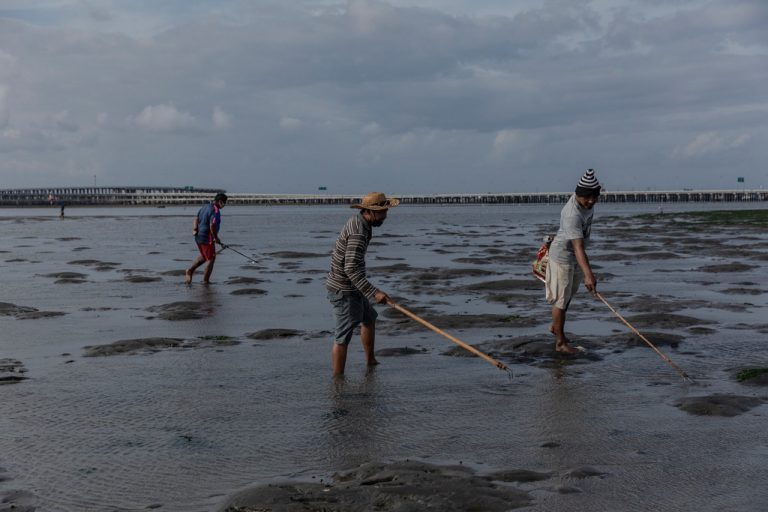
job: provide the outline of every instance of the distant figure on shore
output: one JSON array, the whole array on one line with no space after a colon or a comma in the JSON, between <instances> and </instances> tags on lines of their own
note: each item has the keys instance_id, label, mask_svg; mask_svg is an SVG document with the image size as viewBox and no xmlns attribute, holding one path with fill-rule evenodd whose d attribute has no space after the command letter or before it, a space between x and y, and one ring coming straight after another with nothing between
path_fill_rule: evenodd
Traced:
<instances>
[{"instance_id":1,"label":"distant figure on shore","mask_svg":"<svg viewBox=\"0 0 768 512\"><path fill-rule=\"evenodd\" d=\"M561 211L559 230L550 246L545 283L546 299L552 306L551 314L552 320L550 330L556 337L555 351L570 354L578 352L577 348L571 346L565 334L566 313L572 298L578 289L580 281L583 279L586 288L592 293L596 293L596 280L590 266L585 247L590 237L593 215L593 208L598 200L601 187L592 169L588 169L580 179L573 194Z\"/></svg>"},{"instance_id":2,"label":"distant figure on shore","mask_svg":"<svg viewBox=\"0 0 768 512\"><path fill-rule=\"evenodd\" d=\"M60 216L62 219L65 215L65 208L66 204L64 201L60 201L59 203L60 209Z\"/></svg>"},{"instance_id":3,"label":"distant figure on shore","mask_svg":"<svg viewBox=\"0 0 768 512\"><path fill-rule=\"evenodd\" d=\"M375 322L378 315L371 303L385 304L390 300L387 294L377 288L369 282L366 276L365 255L372 236L372 228L381 226L387 217L388 209L399 204L399 199L388 198L381 192L372 192L363 197L361 203L350 206L361 211L348 220L338 236L331 258L331 268L326 280L327 296L333 307L335 318L335 336L332 352L332 368L334 377L344 375L348 346L357 326L361 324L361 340L365 353L367 365L372 367L378 364L374 354L375 338Z\"/></svg>"},{"instance_id":4,"label":"distant figure on shore","mask_svg":"<svg viewBox=\"0 0 768 512\"><path fill-rule=\"evenodd\" d=\"M198 267L207 262L203 277L203 284L209 284L216 257L216 244L224 245L219 238L221 222L221 210L226 204L228 199L225 193L218 193L212 202L206 204L199 210L193 222L193 234L200 254L185 272L185 281L187 285L191 284L194 273Z\"/></svg>"}]
</instances>

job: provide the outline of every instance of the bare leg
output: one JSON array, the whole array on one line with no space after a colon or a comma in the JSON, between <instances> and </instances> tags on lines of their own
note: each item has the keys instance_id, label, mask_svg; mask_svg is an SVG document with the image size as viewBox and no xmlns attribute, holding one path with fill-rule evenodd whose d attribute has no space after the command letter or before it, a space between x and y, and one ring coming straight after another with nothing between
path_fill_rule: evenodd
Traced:
<instances>
[{"instance_id":1,"label":"bare leg","mask_svg":"<svg viewBox=\"0 0 768 512\"><path fill-rule=\"evenodd\" d=\"M198 256L196 260L193 262L192 266L187 269L185 273L185 284L191 284L192 279L193 275L197 268L205 262L205 260L202 256Z\"/></svg>"},{"instance_id":2,"label":"bare leg","mask_svg":"<svg viewBox=\"0 0 768 512\"><path fill-rule=\"evenodd\" d=\"M366 357L367 365L370 366L375 366L379 364L374 355L375 337L375 322L368 324L361 324L361 338Z\"/></svg>"},{"instance_id":3,"label":"bare leg","mask_svg":"<svg viewBox=\"0 0 768 512\"><path fill-rule=\"evenodd\" d=\"M215 259L211 259L213 260L209 260L206 266L203 277L203 283L205 284L209 284L215 261Z\"/></svg>"},{"instance_id":4,"label":"bare leg","mask_svg":"<svg viewBox=\"0 0 768 512\"><path fill-rule=\"evenodd\" d=\"M558 352L570 354L580 352L575 348L570 346L569 341L564 332L564 328L566 317L566 310L561 309L556 307L552 307L552 322L550 330L555 335L556 341L555 350Z\"/></svg>"},{"instance_id":5,"label":"bare leg","mask_svg":"<svg viewBox=\"0 0 768 512\"><path fill-rule=\"evenodd\" d=\"M332 350L332 360L333 376L340 376L344 374L345 367L347 354L347 345L338 344L334 342Z\"/></svg>"}]
</instances>

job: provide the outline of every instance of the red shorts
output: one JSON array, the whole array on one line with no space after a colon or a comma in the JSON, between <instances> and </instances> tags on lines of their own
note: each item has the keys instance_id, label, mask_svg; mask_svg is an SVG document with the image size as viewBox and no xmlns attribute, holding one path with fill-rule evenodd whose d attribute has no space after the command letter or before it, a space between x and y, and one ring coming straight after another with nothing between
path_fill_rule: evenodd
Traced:
<instances>
[{"instance_id":1,"label":"red shorts","mask_svg":"<svg viewBox=\"0 0 768 512\"><path fill-rule=\"evenodd\" d=\"M205 244L197 243L199 251L203 258L207 261L211 261L215 259L216 255L216 249L214 243L209 244Z\"/></svg>"}]
</instances>

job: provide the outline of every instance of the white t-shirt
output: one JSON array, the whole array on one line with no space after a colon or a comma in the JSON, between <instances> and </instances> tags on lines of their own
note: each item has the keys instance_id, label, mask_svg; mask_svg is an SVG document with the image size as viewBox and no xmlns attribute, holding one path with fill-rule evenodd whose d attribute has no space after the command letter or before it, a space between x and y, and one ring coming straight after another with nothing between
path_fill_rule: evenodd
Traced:
<instances>
[{"instance_id":1,"label":"white t-shirt","mask_svg":"<svg viewBox=\"0 0 768 512\"><path fill-rule=\"evenodd\" d=\"M590 235L593 216L593 210L584 208L579 205L576 199L576 195L573 194L565 205L561 211L560 226L559 230L550 247L549 254L550 259L562 264L577 264L572 242L573 239L583 239L585 248L586 248Z\"/></svg>"}]
</instances>

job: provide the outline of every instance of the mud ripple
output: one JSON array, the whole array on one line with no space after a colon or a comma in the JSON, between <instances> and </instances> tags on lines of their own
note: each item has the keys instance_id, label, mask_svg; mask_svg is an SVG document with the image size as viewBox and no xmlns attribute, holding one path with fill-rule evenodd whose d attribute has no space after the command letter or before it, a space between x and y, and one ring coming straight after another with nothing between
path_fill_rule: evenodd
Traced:
<instances>
[{"instance_id":1,"label":"mud ripple","mask_svg":"<svg viewBox=\"0 0 768 512\"><path fill-rule=\"evenodd\" d=\"M91 267L98 271L103 272L108 271L115 270L115 267L120 266L122 263L112 262L106 262L97 260L87 259L82 260L76 260L66 263L70 265L75 265Z\"/></svg>"},{"instance_id":2,"label":"mud ripple","mask_svg":"<svg viewBox=\"0 0 768 512\"><path fill-rule=\"evenodd\" d=\"M12 316L18 319L22 319L33 320L43 318L62 316L66 314L65 312L41 311L35 308L26 306L20 306L10 303L0 302L0 316Z\"/></svg>"},{"instance_id":3,"label":"mud ripple","mask_svg":"<svg viewBox=\"0 0 768 512\"><path fill-rule=\"evenodd\" d=\"M720 293L728 295L762 295L764 291L752 288L734 287L735 288L728 288L720 291Z\"/></svg>"},{"instance_id":4,"label":"mud ripple","mask_svg":"<svg viewBox=\"0 0 768 512\"><path fill-rule=\"evenodd\" d=\"M427 351L425 348L417 349L405 346L406 347L390 347L382 349L375 351L375 356L386 357L397 357L413 355L426 353Z\"/></svg>"},{"instance_id":5,"label":"mud ripple","mask_svg":"<svg viewBox=\"0 0 768 512\"><path fill-rule=\"evenodd\" d=\"M185 276L186 269L174 269L174 270L164 271L165 272L160 272L160 275L174 277L181 277Z\"/></svg>"},{"instance_id":6,"label":"mud ripple","mask_svg":"<svg viewBox=\"0 0 768 512\"><path fill-rule=\"evenodd\" d=\"M277 251L266 254L275 258L286 259L299 259L318 258L322 257L323 258L329 257L329 254L323 253L297 252L299 251Z\"/></svg>"},{"instance_id":7,"label":"mud ripple","mask_svg":"<svg viewBox=\"0 0 768 512\"><path fill-rule=\"evenodd\" d=\"M250 285L260 284L268 281L264 279L250 277L240 276L233 276L228 279L224 284L230 285L234 284L241 285L245 284Z\"/></svg>"},{"instance_id":8,"label":"mud ripple","mask_svg":"<svg viewBox=\"0 0 768 512\"><path fill-rule=\"evenodd\" d=\"M627 319L631 323L637 327L650 327L674 329L689 327L697 325L704 325L717 323L715 321L700 319L694 317L669 313L649 313L645 314L635 315Z\"/></svg>"},{"instance_id":9,"label":"mud ripple","mask_svg":"<svg viewBox=\"0 0 768 512\"><path fill-rule=\"evenodd\" d=\"M240 296L245 295L264 295L268 293L266 290L255 288L247 288L234 290L229 294L236 295Z\"/></svg>"},{"instance_id":10,"label":"mud ripple","mask_svg":"<svg viewBox=\"0 0 768 512\"><path fill-rule=\"evenodd\" d=\"M572 354L566 354L555 351L554 337L548 335L532 335L512 338L487 341L473 346L491 357L508 361L536 366L548 367L565 364L580 364L602 360L602 357L593 351L580 352ZM457 357L476 357L473 353L461 347L457 346L441 353L443 355Z\"/></svg>"},{"instance_id":11,"label":"mud ripple","mask_svg":"<svg viewBox=\"0 0 768 512\"><path fill-rule=\"evenodd\" d=\"M180 301L167 304L152 306L145 310L157 314L159 318L171 321L178 321L200 319L210 316L212 312L210 304L194 301Z\"/></svg>"},{"instance_id":12,"label":"mud ripple","mask_svg":"<svg viewBox=\"0 0 768 512\"><path fill-rule=\"evenodd\" d=\"M497 274L497 272L483 269L473 268L430 268L428 270L416 273L409 277L409 279L420 283L425 283L442 282L469 277L483 277Z\"/></svg>"},{"instance_id":13,"label":"mud ripple","mask_svg":"<svg viewBox=\"0 0 768 512\"><path fill-rule=\"evenodd\" d=\"M486 281L472 284L461 287L461 290L471 291L471 292L494 291L527 290L541 292L543 284L532 277L531 279L511 279L490 281Z\"/></svg>"},{"instance_id":14,"label":"mud ripple","mask_svg":"<svg viewBox=\"0 0 768 512\"><path fill-rule=\"evenodd\" d=\"M22 362L11 358L0 359L0 385L5 384L17 383L28 378L24 375L27 371Z\"/></svg>"},{"instance_id":15,"label":"mud ripple","mask_svg":"<svg viewBox=\"0 0 768 512\"><path fill-rule=\"evenodd\" d=\"M123 281L133 283L145 283L161 281L163 279L156 276L134 275L129 275L124 278Z\"/></svg>"},{"instance_id":16,"label":"mud ripple","mask_svg":"<svg viewBox=\"0 0 768 512\"><path fill-rule=\"evenodd\" d=\"M16 512L34 512L38 509L35 503L36 500L35 495L27 491L19 490L11 490L0 493L0 510L6 510Z\"/></svg>"},{"instance_id":17,"label":"mud ripple","mask_svg":"<svg viewBox=\"0 0 768 512\"><path fill-rule=\"evenodd\" d=\"M302 331L283 328L272 328L270 329L265 329L246 334L247 337L254 340L268 340L292 338L302 336L306 333Z\"/></svg>"},{"instance_id":18,"label":"mud ripple","mask_svg":"<svg viewBox=\"0 0 768 512\"><path fill-rule=\"evenodd\" d=\"M696 269L699 271L711 273L724 273L741 272L748 271L759 267L742 263L735 262L733 263L720 264L703 266Z\"/></svg>"},{"instance_id":19,"label":"mud ripple","mask_svg":"<svg viewBox=\"0 0 768 512\"><path fill-rule=\"evenodd\" d=\"M42 275L45 277L56 279L55 284L78 284L86 282L87 275L85 274L74 272L58 272Z\"/></svg>"},{"instance_id":20,"label":"mud ripple","mask_svg":"<svg viewBox=\"0 0 768 512\"><path fill-rule=\"evenodd\" d=\"M527 483L536 482L550 479L555 474L551 472L541 472L520 469L500 471L492 473L488 476L494 480L504 482Z\"/></svg>"},{"instance_id":21,"label":"mud ripple","mask_svg":"<svg viewBox=\"0 0 768 512\"><path fill-rule=\"evenodd\" d=\"M735 372L734 376L739 383L749 386L768 386L768 368L758 367L749 367L747 368L742 368Z\"/></svg>"},{"instance_id":22,"label":"mud ripple","mask_svg":"<svg viewBox=\"0 0 768 512\"><path fill-rule=\"evenodd\" d=\"M540 319L535 317L515 315L487 314L447 314L445 315L429 315L424 318L442 329L461 329L484 328L511 328L532 327L540 323ZM418 326L415 322L411 322L415 325Z\"/></svg>"},{"instance_id":23,"label":"mud ripple","mask_svg":"<svg viewBox=\"0 0 768 512\"><path fill-rule=\"evenodd\" d=\"M702 416L714 416L733 417L744 413L766 402L766 400L762 398L748 396L725 394L713 394L713 395L693 397L685 397L675 402L675 406L693 415Z\"/></svg>"},{"instance_id":24,"label":"mud ripple","mask_svg":"<svg viewBox=\"0 0 768 512\"><path fill-rule=\"evenodd\" d=\"M226 512L250 512L283 509L283 503L300 503L296 510L334 511L373 510L384 512L419 510L438 510L448 512L475 510L489 512L501 512L531 505L534 499L526 492L515 488L506 483L495 481L492 476L481 476L465 466L441 466L415 461L402 461L389 463L367 463L354 470L334 474L331 482L310 483L294 481L259 486L242 492L229 499L221 511Z\"/></svg>"},{"instance_id":25,"label":"mud ripple","mask_svg":"<svg viewBox=\"0 0 768 512\"><path fill-rule=\"evenodd\" d=\"M389 265L373 267L369 269L372 273L380 274L384 274L404 272L408 272L420 270L427 270L425 269L418 269L409 265L405 263L398 263Z\"/></svg>"},{"instance_id":26,"label":"mud ripple","mask_svg":"<svg viewBox=\"0 0 768 512\"><path fill-rule=\"evenodd\" d=\"M236 345L240 342L227 336L209 336L192 339L161 337L155 337L135 339L121 340L108 344L84 347L84 357L101 357L119 355L132 355L144 353L152 353L167 349L178 348L184 349L195 348L205 348Z\"/></svg>"}]
</instances>

